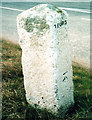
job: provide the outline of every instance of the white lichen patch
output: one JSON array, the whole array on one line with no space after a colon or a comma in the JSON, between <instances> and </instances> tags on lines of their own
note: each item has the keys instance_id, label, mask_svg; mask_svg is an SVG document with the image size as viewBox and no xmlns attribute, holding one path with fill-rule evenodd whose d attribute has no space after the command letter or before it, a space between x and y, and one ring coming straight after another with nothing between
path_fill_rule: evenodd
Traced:
<instances>
[{"instance_id":1,"label":"white lichen patch","mask_svg":"<svg viewBox=\"0 0 92 120\"><path fill-rule=\"evenodd\" d=\"M66 12L54 6L47 4L41 4L29 9L18 15L17 20L17 25L19 37L19 43L22 49L22 63L24 78L24 84L26 92L26 96L28 103L34 106L36 105L37 107L41 108L45 108L54 113L57 114L62 117L66 112L69 108L69 107L73 105L74 102L73 93L72 70L72 66L71 53L70 45L67 34L67 16Z\"/></svg>"}]
</instances>

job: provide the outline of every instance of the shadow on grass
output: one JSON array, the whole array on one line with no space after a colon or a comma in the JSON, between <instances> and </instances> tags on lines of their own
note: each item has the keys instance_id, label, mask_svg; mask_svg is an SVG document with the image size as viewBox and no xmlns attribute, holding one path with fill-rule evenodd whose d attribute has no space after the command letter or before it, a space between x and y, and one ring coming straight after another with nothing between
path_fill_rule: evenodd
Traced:
<instances>
[{"instance_id":1,"label":"shadow on grass","mask_svg":"<svg viewBox=\"0 0 92 120\"><path fill-rule=\"evenodd\" d=\"M3 53L2 59L3 63L2 76L3 86L2 93L3 97L2 102L3 107L2 108L2 120L13 120L17 119L30 120L61 120L51 113L46 110L47 109L42 110L35 108L29 105L26 101L25 92L24 87L22 70L21 61L21 51L20 47L9 42L3 41L2 42L2 55ZM69 110L66 114L64 120L75 120L80 118L89 119L87 118L92 118L91 114L92 106L92 102L90 92L90 76L88 72L84 69L78 66L73 66L73 70L74 74L73 73L74 89L75 103L74 107Z\"/></svg>"}]
</instances>

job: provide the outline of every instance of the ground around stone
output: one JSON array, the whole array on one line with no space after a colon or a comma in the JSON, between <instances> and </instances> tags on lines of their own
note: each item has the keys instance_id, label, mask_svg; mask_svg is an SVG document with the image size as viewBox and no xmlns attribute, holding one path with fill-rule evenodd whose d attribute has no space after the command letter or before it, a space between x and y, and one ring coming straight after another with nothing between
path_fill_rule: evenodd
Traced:
<instances>
[{"instance_id":1,"label":"ground around stone","mask_svg":"<svg viewBox=\"0 0 92 120\"><path fill-rule=\"evenodd\" d=\"M23 82L23 76L21 66L21 47L20 49L19 45L16 45L10 42L4 41L2 41L2 61L3 59L2 67L3 65L2 74L2 86L3 84L2 95L3 96L2 103L3 107L2 108L2 120L9 119L21 119L40 120L62 120L58 118L57 118L50 113L47 112L49 111L44 110L34 109L31 105L30 107L26 101L25 94L25 92ZM91 115L92 107L92 97L90 91L91 91L90 86L90 82L92 79L89 72L88 71L77 64L73 64L73 75L74 89L75 105L73 109L69 112L67 114L65 119L70 120L88 119L86 120L92 119L92 113Z\"/></svg>"}]
</instances>

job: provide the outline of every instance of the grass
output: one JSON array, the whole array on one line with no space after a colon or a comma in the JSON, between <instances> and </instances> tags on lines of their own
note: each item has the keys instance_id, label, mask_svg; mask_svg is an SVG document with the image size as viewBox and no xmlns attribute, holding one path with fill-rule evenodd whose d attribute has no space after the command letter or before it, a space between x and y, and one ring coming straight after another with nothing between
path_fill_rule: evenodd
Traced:
<instances>
[{"instance_id":1,"label":"grass","mask_svg":"<svg viewBox=\"0 0 92 120\"><path fill-rule=\"evenodd\" d=\"M31 106L26 102L25 93L23 82L23 78L21 62L21 54L22 54L20 46L3 40L2 43L2 68L3 66L2 73L2 97L3 95L2 102L2 120L19 120L17 119L24 120L61 120L46 110L42 110L34 108ZM81 118L87 119L91 119L92 118L91 113L92 107L92 103L90 91L90 81L92 77L90 77L90 73L86 70L88 69L83 68L77 64L76 66L74 63L73 68L73 72L74 90L75 104L73 109L72 109L68 112L67 113L64 119L64 120L68 120L72 119L73 120L77 120Z\"/></svg>"}]
</instances>

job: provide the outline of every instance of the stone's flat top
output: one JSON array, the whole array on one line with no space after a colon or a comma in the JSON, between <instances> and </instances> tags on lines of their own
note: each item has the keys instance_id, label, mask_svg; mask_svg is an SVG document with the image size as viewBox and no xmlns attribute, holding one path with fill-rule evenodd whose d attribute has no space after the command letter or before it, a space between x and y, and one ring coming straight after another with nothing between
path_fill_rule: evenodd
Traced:
<instances>
[{"instance_id":1,"label":"stone's flat top","mask_svg":"<svg viewBox=\"0 0 92 120\"><path fill-rule=\"evenodd\" d=\"M53 16L54 13L62 14L63 15L67 13L64 10L62 10L55 6L50 4L40 4L21 13L21 14L18 15L24 15L25 14L25 16L22 17L25 17L25 18L29 16L30 17L31 15L33 15L33 13L38 13L38 14L41 14L43 16L43 14L46 14L47 13L47 15L52 13ZM34 14L34 16L37 16L37 14ZM52 12L53 12L53 13ZM26 13L26 14L25 13ZM42 14L41 13L42 13Z\"/></svg>"},{"instance_id":2,"label":"stone's flat top","mask_svg":"<svg viewBox=\"0 0 92 120\"><path fill-rule=\"evenodd\" d=\"M24 29L28 32L32 33L33 31L37 33L35 34L39 34L40 31L40 33L43 32L45 33L47 29L51 28L50 27L50 23L51 25L54 21L55 22L59 23L61 20L61 22L67 19L67 15L66 12L60 9L55 6L48 4L41 4L39 5L38 5L25 11L18 15L17 19L18 19L20 23L19 24L20 27Z\"/></svg>"}]
</instances>

